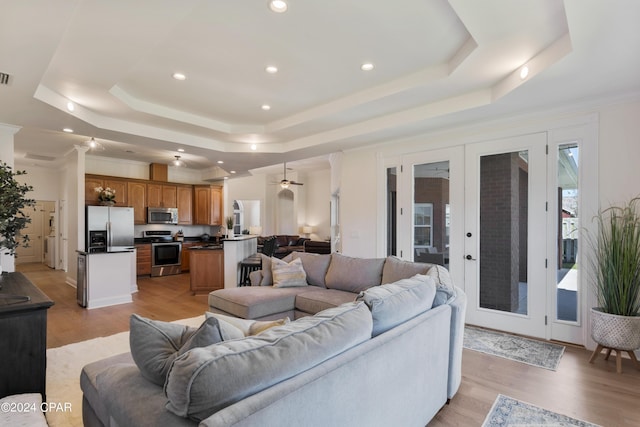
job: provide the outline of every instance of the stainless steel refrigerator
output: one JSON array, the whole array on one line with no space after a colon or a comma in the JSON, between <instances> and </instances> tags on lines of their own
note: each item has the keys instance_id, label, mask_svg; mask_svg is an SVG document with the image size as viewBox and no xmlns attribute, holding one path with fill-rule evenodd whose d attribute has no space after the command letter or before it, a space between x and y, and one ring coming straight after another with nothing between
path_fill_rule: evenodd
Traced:
<instances>
[{"instance_id":1,"label":"stainless steel refrigerator","mask_svg":"<svg viewBox=\"0 0 640 427\"><path fill-rule=\"evenodd\" d=\"M131 251L134 246L134 208L127 207L87 206L86 211L86 252L90 253L99 252L116 252Z\"/></svg>"}]
</instances>

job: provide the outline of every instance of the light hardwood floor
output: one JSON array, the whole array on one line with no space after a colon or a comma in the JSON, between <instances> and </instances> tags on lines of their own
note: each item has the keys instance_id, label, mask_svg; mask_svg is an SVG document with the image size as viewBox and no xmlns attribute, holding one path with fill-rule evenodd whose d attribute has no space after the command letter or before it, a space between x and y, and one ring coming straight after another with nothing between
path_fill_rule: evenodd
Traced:
<instances>
[{"instance_id":1,"label":"light hardwood floor","mask_svg":"<svg viewBox=\"0 0 640 427\"><path fill-rule=\"evenodd\" d=\"M580 347L567 346L557 371L551 371L464 349L463 357L463 377L459 392L439 413L428 427L455 426L480 426L498 394L502 394L563 414L608 427L640 427L640 371L635 370L628 359L623 359L623 374L617 374L614 357L606 363L601 355L592 365L588 363L590 352ZM189 290L189 274L159 278L139 278L138 283L140 290L134 297L134 303L99 309L85 310L76 305L75 289L64 283L64 273L51 270L40 264L25 264L17 267L56 303L48 312L48 348L128 330L128 320L131 312L155 319L169 321L201 315L207 308L207 295L192 296Z\"/></svg>"}]
</instances>

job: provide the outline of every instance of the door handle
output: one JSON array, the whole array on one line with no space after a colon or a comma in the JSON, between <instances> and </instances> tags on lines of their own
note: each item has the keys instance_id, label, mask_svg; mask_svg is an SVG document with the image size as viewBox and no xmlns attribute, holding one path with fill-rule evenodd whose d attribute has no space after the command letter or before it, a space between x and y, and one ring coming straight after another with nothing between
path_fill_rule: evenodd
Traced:
<instances>
[{"instance_id":1,"label":"door handle","mask_svg":"<svg viewBox=\"0 0 640 427\"><path fill-rule=\"evenodd\" d=\"M477 260L471 256L473 255L466 255L465 258L467 260Z\"/></svg>"}]
</instances>

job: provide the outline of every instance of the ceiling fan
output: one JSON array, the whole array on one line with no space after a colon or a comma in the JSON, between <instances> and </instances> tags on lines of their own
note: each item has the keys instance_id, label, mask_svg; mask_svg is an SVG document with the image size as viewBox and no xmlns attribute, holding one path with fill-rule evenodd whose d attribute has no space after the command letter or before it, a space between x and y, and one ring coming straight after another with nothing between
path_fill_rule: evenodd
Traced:
<instances>
[{"instance_id":1,"label":"ceiling fan","mask_svg":"<svg viewBox=\"0 0 640 427\"><path fill-rule=\"evenodd\" d=\"M283 179L279 182L281 188L286 189L291 185L304 185L303 183L299 183L292 180L288 180L286 176L286 170L287 172L286 163L285 161L284 166L284 175Z\"/></svg>"}]
</instances>

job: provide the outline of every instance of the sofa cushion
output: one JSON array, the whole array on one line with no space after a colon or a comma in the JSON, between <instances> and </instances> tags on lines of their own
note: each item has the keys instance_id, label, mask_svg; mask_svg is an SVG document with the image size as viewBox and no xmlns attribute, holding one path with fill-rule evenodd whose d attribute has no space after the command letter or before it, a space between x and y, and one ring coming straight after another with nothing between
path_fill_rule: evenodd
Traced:
<instances>
[{"instance_id":1,"label":"sofa cushion","mask_svg":"<svg viewBox=\"0 0 640 427\"><path fill-rule=\"evenodd\" d=\"M177 415L200 421L221 409L311 368L336 355L369 339L371 334L372 324L371 314L363 303L351 303L324 311L314 316L300 319L283 326L272 328L256 336L221 343L204 348L196 348L177 358L171 367L165 387L165 393L168 399L167 409Z\"/></svg>"},{"instance_id":2,"label":"sofa cushion","mask_svg":"<svg viewBox=\"0 0 640 427\"><path fill-rule=\"evenodd\" d=\"M393 283L399 280L412 277L418 274L426 274L433 264L405 261L394 256L390 256L386 258L383 269L381 284Z\"/></svg>"},{"instance_id":3,"label":"sofa cushion","mask_svg":"<svg viewBox=\"0 0 640 427\"><path fill-rule=\"evenodd\" d=\"M225 340L243 338L260 333L272 327L281 326L290 322L288 317L276 320L268 321L258 321L250 319L243 319L212 312L205 312L205 317L213 317L217 318Z\"/></svg>"},{"instance_id":4,"label":"sofa cushion","mask_svg":"<svg viewBox=\"0 0 640 427\"><path fill-rule=\"evenodd\" d=\"M333 289L316 289L312 288L307 292L302 293L296 296L295 304L295 308L300 311L307 313L314 314L329 308L336 307L348 302L353 302L356 296L354 293L350 292Z\"/></svg>"},{"instance_id":5,"label":"sofa cushion","mask_svg":"<svg viewBox=\"0 0 640 427\"><path fill-rule=\"evenodd\" d=\"M153 383L161 386L164 384L169 367L176 357L193 348L207 346L222 341L222 336L217 319L213 318L205 320L199 328L194 328L178 324L147 319L133 313L130 318L130 345L132 356L141 373L145 378Z\"/></svg>"},{"instance_id":6,"label":"sofa cushion","mask_svg":"<svg viewBox=\"0 0 640 427\"><path fill-rule=\"evenodd\" d=\"M255 319L278 313L286 312L293 310L295 305L295 296L299 293L305 292L309 287L276 288L269 286L254 286L250 287L245 287L231 288L216 290L210 293L208 299L209 306L243 319Z\"/></svg>"},{"instance_id":7,"label":"sofa cushion","mask_svg":"<svg viewBox=\"0 0 640 427\"><path fill-rule=\"evenodd\" d=\"M373 319L373 330L372 335L376 336L406 321L431 308L436 292L436 286L433 279L425 275L415 275L414 277L400 280L396 282L375 287L361 292L357 299L364 302L370 308Z\"/></svg>"},{"instance_id":8,"label":"sofa cushion","mask_svg":"<svg viewBox=\"0 0 640 427\"><path fill-rule=\"evenodd\" d=\"M261 268L262 278L259 284L261 286L273 286L272 267L272 260L279 260L273 257L269 257L262 254L260 254L261 262ZM288 262L293 259L291 255L287 255L287 256L281 259L281 261Z\"/></svg>"},{"instance_id":9,"label":"sofa cushion","mask_svg":"<svg viewBox=\"0 0 640 427\"><path fill-rule=\"evenodd\" d=\"M331 256L331 261L327 272L325 281L327 288L335 289L357 293L374 286L380 285L382 276L382 272L385 260L384 258L376 259L369 259L348 257L338 253L333 253Z\"/></svg>"},{"instance_id":10,"label":"sofa cushion","mask_svg":"<svg viewBox=\"0 0 640 427\"><path fill-rule=\"evenodd\" d=\"M302 260L298 258L289 262L285 262L280 260L274 259L271 264L272 269L273 285L274 287L279 288L294 287L307 286L306 274L302 264Z\"/></svg>"},{"instance_id":11,"label":"sofa cushion","mask_svg":"<svg viewBox=\"0 0 640 427\"><path fill-rule=\"evenodd\" d=\"M292 255L293 259L300 258L307 276L307 281L309 285L326 288L325 278L331 261L331 256L322 254L299 252L293 252Z\"/></svg>"},{"instance_id":12,"label":"sofa cushion","mask_svg":"<svg viewBox=\"0 0 640 427\"><path fill-rule=\"evenodd\" d=\"M444 267L440 265L434 265L428 270L427 275L433 278L436 285L436 294L433 305L435 307L446 303L455 296L455 288L448 270Z\"/></svg>"}]
</instances>

